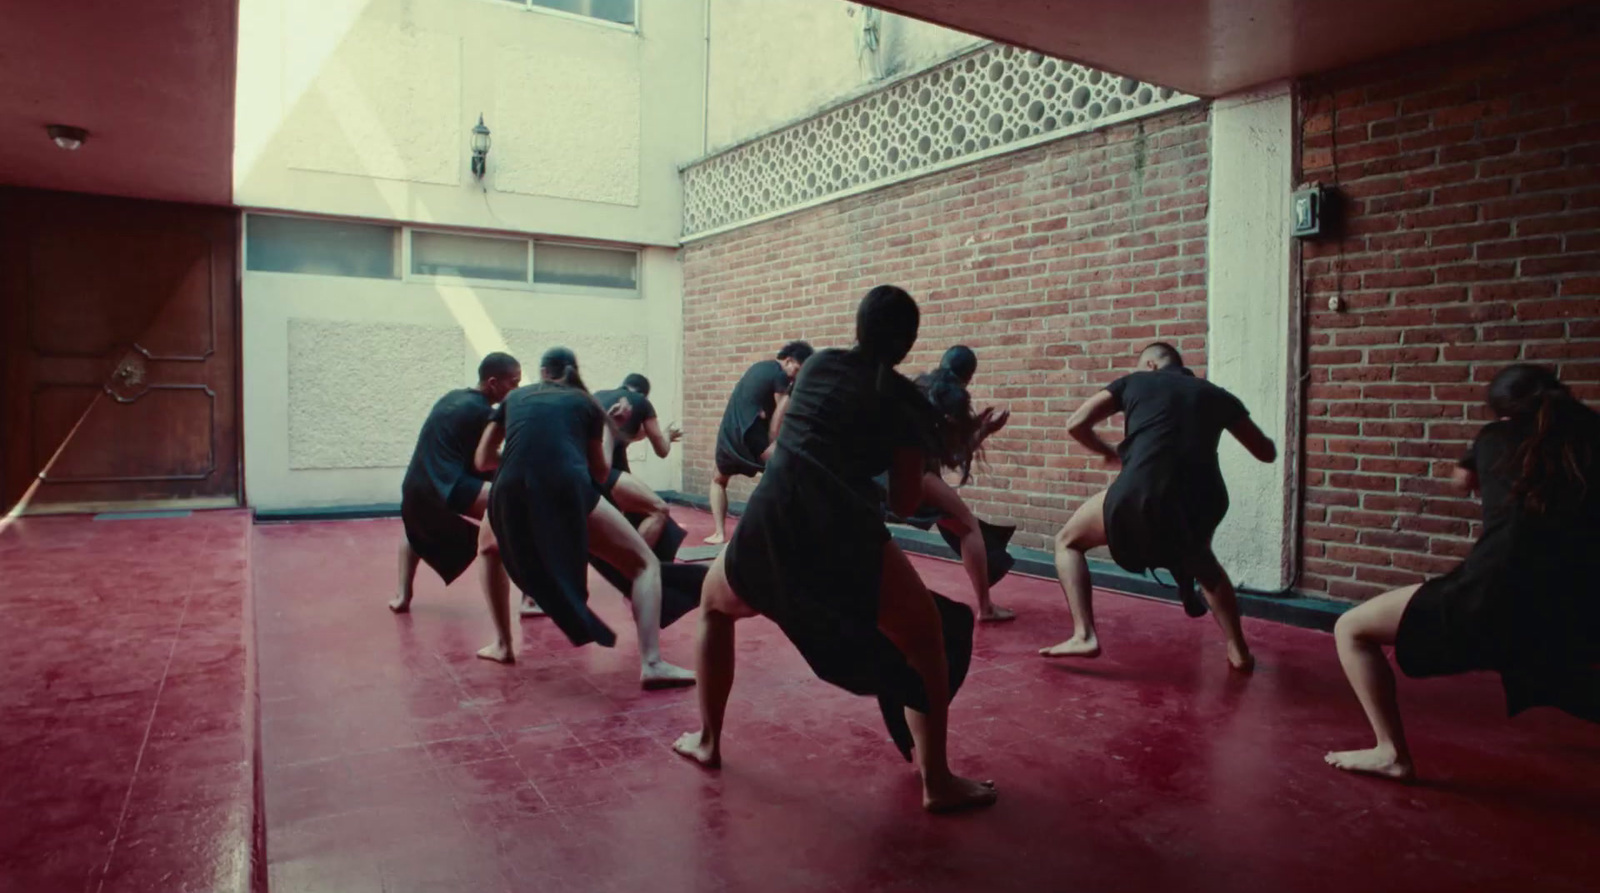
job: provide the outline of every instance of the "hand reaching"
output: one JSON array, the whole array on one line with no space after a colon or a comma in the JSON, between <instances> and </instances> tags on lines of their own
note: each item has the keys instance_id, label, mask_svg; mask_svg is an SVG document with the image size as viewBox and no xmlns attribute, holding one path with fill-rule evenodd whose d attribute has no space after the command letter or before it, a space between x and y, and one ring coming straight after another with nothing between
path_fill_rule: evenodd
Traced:
<instances>
[{"instance_id":1,"label":"hand reaching","mask_svg":"<svg viewBox=\"0 0 1600 893\"><path fill-rule=\"evenodd\" d=\"M669 424L667 431L669 441L675 443L681 440L683 433L677 422Z\"/></svg>"}]
</instances>

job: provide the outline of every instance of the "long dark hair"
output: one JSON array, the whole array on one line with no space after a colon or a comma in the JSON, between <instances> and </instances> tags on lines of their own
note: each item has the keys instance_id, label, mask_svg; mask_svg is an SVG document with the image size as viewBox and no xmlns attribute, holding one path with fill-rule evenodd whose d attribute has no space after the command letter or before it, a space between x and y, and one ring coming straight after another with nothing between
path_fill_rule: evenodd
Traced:
<instances>
[{"instance_id":1,"label":"long dark hair","mask_svg":"<svg viewBox=\"0 0 1600 893\"><path fill-rule=\"evenodd\" d=\"M972 410L970 394L966 388L977 368L976 353L964 345L956 345L946 351L938 367L918 377L915 382L943 417L944 433L947 444L946 454L955 461L945 465L961 472L961 485L970 481L972 465L981 452L981 444L977 443L978 419Z\"/></svg>"},{"instance_id":2,"label":"long dark hair","mask_svg":"<svg viewBox=\"0 0 1600 893\"><path fill-rule=\"evenodd\" d=\"M541 379L547 381L576 388L588 394L589 390L583 381L579 372L578 361L574 352L567 348L558 346L548 349L542 356L540 362Z\"/></svg>"},{"instance_id":3,"label":"long dark hair","mask_svg":"<svg viewBox=\"0 0 1600 893\"><path fill-rule=\"evenodd\" d=\"M1487 404L1497 417L1509 419L1525 436L1509 458L1507 471L1514 479L1511 496L1529 512L1545 513L1553 501L1581 503L1589 485L1584 474L1592 462L1596 434L1600 429L1600 416L1576 399L1551 369L1531 364L1513 364L1497 374L1488 387Z\"/></svg>"},{"instance_id":4,"label":"long dark hair","mask_svg":"<svg viewBox=\"0 0 1600 893\"><path fill-rule=\"evenodd\" d=\"M853 350L876 365L876 390L898 411L906 413L909 425L928 459L930 472L940 466L953 467L959 460L950 446L946 423L921 389L895 370L915 343L920 323L920 310L911 295L903 289L890 285L880 285L870 290L859 304L856 319L856 346Z\"/></svg>"}]
</instances>

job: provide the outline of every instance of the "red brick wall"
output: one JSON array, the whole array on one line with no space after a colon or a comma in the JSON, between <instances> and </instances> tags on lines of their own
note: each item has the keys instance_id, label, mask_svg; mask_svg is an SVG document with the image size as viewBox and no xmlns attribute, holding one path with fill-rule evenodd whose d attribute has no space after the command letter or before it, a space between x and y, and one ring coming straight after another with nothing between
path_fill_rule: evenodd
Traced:
<instances>
[{"instance_id":1,"label":"red brick wall","mask_svg":"<svg viewBox=\"0 0 1600 893\"><path fill-rule=\"evenodd\" d=\"M1477 502L1448 494L1444 479L1485 417L1482 386L1505 364L1519 360L1548 363L1591 402L1600 396L1600 19L1592 7L1536 25L1321 77L1302 84L1303 178L1337 186L1347 199L1348 224L1343 241L1305 245L1303 271L1310 321L1304 589L1358 599L1448 570L1470 547L1479 515ZM1345 302L1343 313L1326 309L1334 296Z\"/></svg>"},{"instance_id":2,"label":"red brick wall","mask_svg":"<svg viewBox=\"0 0 1600 893\"><path fill-rule=\"evenodd\" d=\"M717 423L738 374L791 339L804 337L818 347L851 345L854 307L865 290L879 283L899 284L920 299L924 315L919 345L902 369L914 373L930 367L951 343L967 343L980 354L974 401L1007 405L1014 411L1009 426L989 442L985 460L965 494L976 512L990 519L1020 523L1018 545L1043 547L1080 501L1108 484L1108 474L1084 451L1067 445L1063 422L1078 403L1132 364L1136 349L1157 338L1178 343L1191 366L1204 369L1208 118L1205 107L1194 107L944 172L693 243L685 249L685 490L706 492ZM736 478L732 498L748 495L749 482Z\"/></svg>"}]
</instances>

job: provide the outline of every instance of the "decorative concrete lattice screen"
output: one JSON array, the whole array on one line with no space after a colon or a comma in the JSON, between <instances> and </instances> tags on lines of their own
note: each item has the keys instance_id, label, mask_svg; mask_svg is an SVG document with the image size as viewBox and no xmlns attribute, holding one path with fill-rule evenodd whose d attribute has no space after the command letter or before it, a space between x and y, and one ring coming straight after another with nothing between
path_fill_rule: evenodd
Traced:
<instances>
[{"instance_id":1,"label":"decorative concrete lattice screen","mask_svg":"<svg viewBox=\"0 0 1600 893\"><path fill-rule=\"evenodd\" d=\"M1144 116L1194 101L1195 97L1008 46L991 45L807 120L707 158L684 169L685 236L705 235L847 194L1120 121Z\"/></svg>"}]
</instances>

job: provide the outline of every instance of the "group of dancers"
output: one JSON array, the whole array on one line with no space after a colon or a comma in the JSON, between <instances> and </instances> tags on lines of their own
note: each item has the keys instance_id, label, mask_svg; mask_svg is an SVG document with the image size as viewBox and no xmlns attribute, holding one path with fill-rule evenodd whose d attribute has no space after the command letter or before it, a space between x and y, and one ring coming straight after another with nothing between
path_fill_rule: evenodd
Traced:
<instances>
[{"instance_id":1,"label":"group of dancers","mask_svg":"<svg viewBox=\"0 0 1600 893\"><path fill-rule=\"evenodd\" d=\"M818 351L798 340L750 368L735 386L718 432L710 500L715 528L706 541L728 543L709 566L674 560L685 536L658 495L628 472L627 446L644 439L664 458L682 432L659 424L645 377L631 374L618 389L589 393L572 351L553 347L540 360L538 382L522 387L520 363L502 352L484 358L476 385L441 397L424 424L403 488L399 591L390 609L407 612L419 560L450 582L477 558L497 637L479 656L512 663L510 585L522 591L521 614L546 614L574 644L614 645L616 634L587 607L590 565L630 600L640 643L642 685L648 689L698 684L701 728L676 740L674 750L708 768L721 765L721 733L734 673L736 622L759 614L774 621L819 677L854 693L877 697L892 741L921 773L925 809L940 812L988 805L996 800L995 785L956 776L947 756L948 707L970 664L976 615L965 605L928 590L886 527L893 520L938 529L959 553L978 602L977 620L1002 623L1016 614L994 604L988 589L1012 566L1006 547L1014 528L977 520L946 477L967 483L986 439L1005 426L1006 410L973 410L969 389L977 355L959 344L946 352L938 368L913 380L896 370L916 342L921 313L908 292L888 285L872 288L858 305L854 347ZM1459 463L1454 480L1484 498L1483 534L1459 567L1445 576L1378 596L1344 614L1335 628L1339 658L1377 737L1374 748L1327 754L1337 768L1400 779L1413 773L1384 646L1393 644L1401 671L1416 677L1494 669L1504 680L1510 713L1545 704L1600 722L1600 602L1589 589L1600 573L1600 419L1545 368L1518 363L1495 376L1486 399L1494 416ZM1086 551L1105 545L1122 568L1171 572L1187 614L1215 614L1233 670L1252 670L1232 582L1211 548L1229 505L1216 451L1225 431L1261 462L1275 462L1277 449L1234 395L1187 370L1174 346L1157 342L1139 352L1135 368L1086 400L1067 422L1068 434L1120 472L1110 487L1081 504L1055 538L1055 563L1073 623L1073 636L1040 652L1050 658L1099 656ZM699 606L695 672L669 663L660 654L659 630ZM738 474L760 478L732 535L726 533L727 483ZM1121 412L1125 435L1114 448L1095 433L1095 426Z\"/></svg>"}]
</instances>

